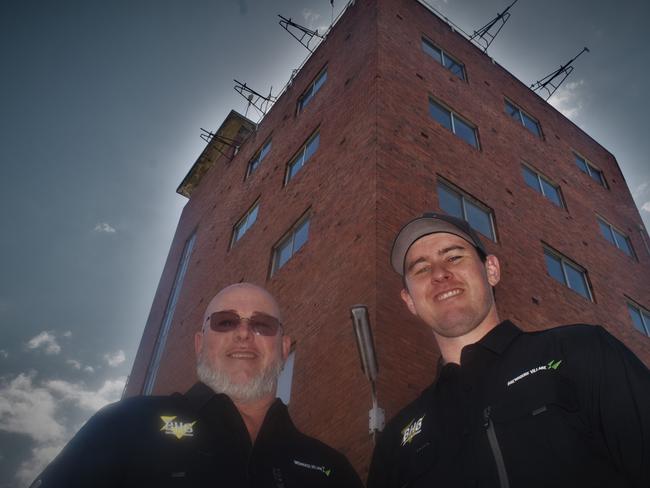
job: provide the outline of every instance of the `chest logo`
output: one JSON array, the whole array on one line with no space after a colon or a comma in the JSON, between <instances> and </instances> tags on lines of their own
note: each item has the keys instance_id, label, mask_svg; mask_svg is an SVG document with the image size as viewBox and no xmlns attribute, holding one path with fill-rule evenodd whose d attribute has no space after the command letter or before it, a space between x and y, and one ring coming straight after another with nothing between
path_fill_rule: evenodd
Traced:
<instances>
[{"instance_id":1,"label":"chest logo","mask_svg":"<svg viewBox=\"0 0 650 488\"><path fill-rule=\"evenodd\" d=\"M327 476L329 477L331 473L331 468L327 468L323 466L320 466L307 463L299 461L300 460L293 460L294 464L305 468L314 470L319 471L323 473Z\"/></svg>"},{"instance_id":2,"label":"chest logo","mask_svg":"<svg viewBox=\"0 0 650 488\"><path fill-rule=\"evenodd\" d=\"M526 371L514 378L508 381L507 384L508 387L514 384L524 378L541 371L553 371L558 370L563 360L550 360L547 364L538 366Z\"/></svg>"},{"instance_id":3,"label":"chest logo","mask_svg":"<svg viewBox=\"0 0 650 488\"><path fill-rule=\"evenodd\" d=\"M165 434L172 435L179 439L186 437L193 437L193 427L196 421L185 423L179 421L175 421L176 416L160 416L161 420L163 421L163 425L160 430L165 432Z\"/></svg>"},{"instance_id":4,"label":"chest logo","mask_svg":"<svg viewBox=\"0 0 650 488\"><path fill-rule=\"evenodd\" d=\"M402 436L402 440L401 445L404 446L409 443L411 443L412 439L421 432L424 415L416 420L412 420L401 432Z\"/></svg>"}]
</instances>

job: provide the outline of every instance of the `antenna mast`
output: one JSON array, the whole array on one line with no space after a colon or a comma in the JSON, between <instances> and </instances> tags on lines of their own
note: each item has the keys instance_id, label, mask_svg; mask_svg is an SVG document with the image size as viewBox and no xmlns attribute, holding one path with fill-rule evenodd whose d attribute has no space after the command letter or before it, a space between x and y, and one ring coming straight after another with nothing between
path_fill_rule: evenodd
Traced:
<instances>
[{"instance_id":1,"label":"antenna mast","mask_svg":"<svg viewBox=\"0 0 650 488\"><path fill-rule=\"evenodd\" d=\"M504 11L500 13L492 20L470 36L470 40L473 41L486 52L492 42L496 37L511 15L509 11L510 9L519 0L514 0Z\"/></svg>"},{"instance_id":2,"label":"antenna mast","mask_svg":"<svg viewBox=\"0 0 650 488\"><path fill-rule=\"evenodd\" d=\"M574 68L571 64L581 55L585 52L589 52L588 48L584 47L582 51L569 61L550 74L536 82L530 85L531 89L539 94L543 89L547 95L545 100L548 100L555 92L569 75L573 72Z\"/></svg>"},{"instance_id":3,"label":"antenna mast","mask_svg":"<svg viewBox=\"0 0 650 488\"><path fill-rule=\"evenodd\" d=\"M246 115L250 106L252 106L262 114L262 118L278 98L271 95L271 89L268 96L265 96L260 94L246 85L246 83L242 83L235 79L234 81L236 84L234 88L236 92L246 99L248 103L246 111Z\"/></svg>"},{"instance_id":4,"label":"antenna mast","mask_svg":"<svg viewBox=\"0 0 650 488\"><path fill-rule=\"evenodd\" d=\"M313 50L309 47L310 42L316 37L324 40L324 36L320 35L316 29L316 31L308 29L305 27L293 22L291 18L288 19L279 14L280 19L279 24L301 44L313 54Z\"/></svg>"},{"instance_id":5,"label":"antenna mast","mask_svg":"<svg viewBox=\"0 0 650 488\"><path fill-rule=\"evenodd\" d=\"M207 144L214 140L223 145L234 148L234 155L238 152L240 146L236 140L222 136L216 134L203 128L200 128L201 132L200 136ZM233 157L226 154L216 145L212 146L220 153L230 159Z\"/></svg>"}]
</instances>

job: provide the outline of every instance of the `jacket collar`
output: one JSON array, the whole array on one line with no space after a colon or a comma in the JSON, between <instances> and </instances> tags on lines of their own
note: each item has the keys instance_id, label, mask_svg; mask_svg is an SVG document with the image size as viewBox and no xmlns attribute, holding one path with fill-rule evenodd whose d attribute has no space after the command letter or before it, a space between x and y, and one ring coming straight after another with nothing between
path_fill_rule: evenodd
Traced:
<instances>
[{"instance_id":1,"label":"jacket collar","mask_svg":"<svg viewBox=\"0 0 650 488\"><path fill-rule=\"evenodd\" d=\"M508 320L507 320L500 323L485 335L477 344L497 354L501 355L508 347L522 332L517 326Z\"/></svg>"}]
</instances>

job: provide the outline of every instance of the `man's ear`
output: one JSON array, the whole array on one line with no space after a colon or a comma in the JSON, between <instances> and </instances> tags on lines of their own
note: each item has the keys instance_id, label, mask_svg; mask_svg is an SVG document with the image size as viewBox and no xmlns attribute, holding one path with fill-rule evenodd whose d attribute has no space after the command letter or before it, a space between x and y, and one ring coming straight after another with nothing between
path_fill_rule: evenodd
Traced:
<instances>
[{"instance_id":1,"label":"man's ear","mask_svg":"<svg viewBox=\"0 0 650 488\"><path fill-rule=\"evenodd\" d=\"M498 258L494 255L488 255L486 258L485 265L487 277L488 281L491 286L495 286L500 280L500 264Z\"/></svg>"},{"instance_id":2,"label":"man's ear","mask_svg":"<svg viewBox=\"0 0 650 488\"><path fill-rule=\"evenodd\" d=\"M195 354L197 358L198 358L202 349L203 333L202 331L199 331L195 333L194 340Z\"/></svg>"},{"instance_id":3,"label":"man's ear","mask_svg":"<svg viewBox=\"0 0 650 488\"><path fill-rule=\"evenodd\" d=\"M412 298L409 293L407 289L403 288L405 289L402 289L400 294L401 298L407 306L409 310L412 314L417 316L417 312Z\"/></svg>"},{"instance_id":4,"label":"man's ear","mask_svg":"<svg viewBox=\"0 0 650 488\"><path fill-rule=\"evenodd\" d=\"M290 352L291 346L291 339L289 336L285 335L282 338L282 359L284 363L287 359Z\"/></svg>"}]
</instances>

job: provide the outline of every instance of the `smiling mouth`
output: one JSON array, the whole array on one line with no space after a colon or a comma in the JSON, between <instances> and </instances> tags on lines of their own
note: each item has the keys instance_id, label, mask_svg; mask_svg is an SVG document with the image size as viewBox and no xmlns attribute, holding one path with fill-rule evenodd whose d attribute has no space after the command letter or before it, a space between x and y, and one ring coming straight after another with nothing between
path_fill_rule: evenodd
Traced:
<instances>
[{"instance_id":1,"label":"smiling mouth","mask_svg":"<svg viewBox=\"0 0 650 488\"><path fill-rule=\"evenodd\" d=\"M435 301L443 301L454 297L459 295L463 293L463 289L455 288L457 289L450 290L439 294L434 297Z\"/></svg>"},{"instance_id":2,"label":"smiling mouth","mask_svg":"<svg viewBox=\"0 0 650 488\"><path fill-rule=\"evenodd\" d=\"M258 355L253 352L247 351L236 351L234 352L228 353L227 356L234 359L243 359L245 360L256 359Z\"/></svg>"}]
</instances>

